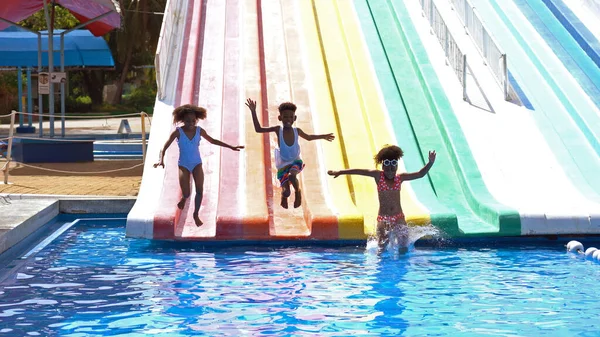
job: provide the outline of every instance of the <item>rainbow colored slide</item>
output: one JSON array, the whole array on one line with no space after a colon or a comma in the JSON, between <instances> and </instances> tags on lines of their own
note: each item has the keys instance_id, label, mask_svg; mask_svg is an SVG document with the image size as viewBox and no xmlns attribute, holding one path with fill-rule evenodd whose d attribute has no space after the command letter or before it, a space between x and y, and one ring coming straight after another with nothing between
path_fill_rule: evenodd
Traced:
<instances>
[{"instance_id":1,"label":"rainbow colored slide","mask_svg":"<svg viewBox=\"0 0 600 337\"><path fill-rule=\"evenodd\" d=\"M214 241L313 240L330 241L363 240L375 232L378 198L375 183L369 178L356 176L328 177L326 171L349 168L374 168L373 156L384 144L399 144L406 152L398 171L417 171L426 163L428 150L436 150L438 154L435 166L425 178L403 183L401 195L403 208L410 226L432 224L448 236L510 236L553 233L559 226L561 233L595 232L590 215L597 204L590 202L585 215L565 207L554 217L546 206L555 204L547 199L519 198L519 188L528 184L525 179L511 162L498 161L494 156L504 150L525 155L518 142L506 141L507 146L481 144L492 137L504 139L512 127L497 121L509 118L497 113L498 119L475 117L475 109L457 101L441 60L435 58L435 49L419 24L422 15L407 0L233 0L221 1L169 0L156 57L157 79L159 86L141 189L135 205L128 216L126 236L162 240ZM166 168L153 168L161 147L174 129L171 114L174 107L188 103L207 107L208 117L199 124L214 138L247 147L239 153L203 142L200 147L205 177L203 199L200 216L205 224L197 228L192 220L193 201L180 211L176 205L181 196L177 169L178 149L174 143L165 155ZM250 113L244 104L246 98L257 99L259 118L264 126L278 124L277 105L290 100L298 106L296 125L308 133L335 133L334 142L301 140L302 156L307 166L301 175L302 207L285 209L279 206L280 190L275 174L273 151L277 144L275 135L255 134ZM533 122L521 125L522 134L534 135L530 144L548 145ZM552 166L552 158L544 152L543 165ZM497 109L504 109L509 103L492 101ZM546 170L549 179L557 174L554 168ZM506 108L507 116L515 116L513 108ZM481 86L487 87L482 75Z\"/></svg>"},{"instance_id":2,"label":"rainbow colored slide","mask_svg":"<svg viewBox=\"0 0 600 337\"><path fill-rule=\"evenodd\" d=\"M377 149L385 144L397 143L376 80L352 4L345 1L179 1L171 0L168 14L180 17L180 23L163 28L163 38L170 33L171 46L159 51L159 57L170 59L172 65L161 74L168 85L161 92L165 97L157 101L144 176L138 200L128 219L128 236L174 240L262 240L307 239L328 240L363 239L374 231L378 202L374 183L368 179L354 177L333 179L325 174L327 170L351 167L374 168L372 158ZM178 181L177 146L172 146L166 153L166 170L151 167L173 126L169 116L173 107L185 103L202 105L208 109L208 118L200 124L212 137L234 144L244 144L246 149L237 153L201 142L201 150L205 175L203 200L200 215L205 224L199 228L195 226L191 217L193 205L178 211L176 204L181 194ZM298 107L297 126L309 133L333 132L338 137L332 142L318 141L301 143L302 155L307 165L301 176L303 206L297 209L284 209L279 206L280 190L274 173L273 152L275 141L274 136L255 134L244 100L248 97L257 99L263 125L278 124L276 107L283 101L293 101ZM429 223L429 210L417 200L411 185L407 184L401 193L409 222ZM332 15L340 20L329 20Z\"/></svg>"}]
</instances>

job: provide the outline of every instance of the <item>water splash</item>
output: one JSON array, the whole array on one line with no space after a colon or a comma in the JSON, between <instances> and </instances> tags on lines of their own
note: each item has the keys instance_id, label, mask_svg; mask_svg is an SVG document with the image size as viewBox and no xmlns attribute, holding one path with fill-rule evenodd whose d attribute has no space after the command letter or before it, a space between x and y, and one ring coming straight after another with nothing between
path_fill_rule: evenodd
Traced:
<instances>
[{"instance_id":1,"label":"water splash","mask_svg":"<svg viewBox=\"0 0 600 337\"><path fill-rule=\"evenodd\" d=\"M430 224L423 226L408 226L408 236L404 237L398 230L391 230L389 233L389 241L387 246L384 252L394 255L401 253L406 253L414 250L414 245L420 238L436 238L441 239L442 235L441 230ZM365 254L376 254L380 253L379 250L378 241L377 237L373 236L368 239Z\"/></svg>"},{"instance_id":2,"label":"water splash","mask_svg":"<svg viewBox=\"0 0 600 337\"><path fill-rule=\"evenodd\" d=\"M440 230L432 225L431 224L424 226L409 226L408 247L414 247L414 244L420 239L426 237L430 237L441 238L442 234Z\"/></svg>"}]
</instances>

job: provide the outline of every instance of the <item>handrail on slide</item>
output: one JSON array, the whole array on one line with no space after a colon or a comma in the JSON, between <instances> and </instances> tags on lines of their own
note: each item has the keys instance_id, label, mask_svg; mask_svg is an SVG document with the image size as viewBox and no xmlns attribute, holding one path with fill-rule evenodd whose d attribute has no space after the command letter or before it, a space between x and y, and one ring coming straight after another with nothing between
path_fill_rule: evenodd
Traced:
<instances>
[{"instance_id":1,"label":"handrail on slide","mask_svg":"<svg viewBox=\"0 0 600 337\"><path fill-rule=\"evenodd\" d=\"M452 67L458 78L462 86L463 92L463 100L467 100L467 56L461 51L440 14L439 11L432 0L419 0L423 11L423 16L427 17L430 24L432 33L436 35L444 51L446 58L446 62Z\"/></svg>"},{"instance_id":2,"label":"handrail on slide","mask_svg":"<svg viewBox=\"0 0 600 337\"><path fill-rule=\"evenodd\" d=\"M507 55L500 47L488 30L477 12L475 7L471 4L469 0L449 0L462 23L466 31L472 38L477 48L484 60L485 64L489 66L496 80L502 88L505 101L510 99L507 62Z\"/></svg>"}]
</instances>

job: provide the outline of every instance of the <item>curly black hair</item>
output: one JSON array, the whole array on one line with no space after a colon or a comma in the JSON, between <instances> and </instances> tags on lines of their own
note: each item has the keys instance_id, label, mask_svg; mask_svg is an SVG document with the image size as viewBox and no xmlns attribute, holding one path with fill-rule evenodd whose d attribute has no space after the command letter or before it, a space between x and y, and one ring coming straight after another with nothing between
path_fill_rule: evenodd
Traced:
<instances>
[{"instance_id":1,"label":"curly black hair","mask_svg":"<svg viewBox=\"0 0 600 337\"><path fill-rule=\"evenodd\" d=\"M173 123L176 124L183 121L186 114L191 113L195 115L196 120L206 119L207 113L205 108L189 104L186 104L175 108L172 114L173 116Z\"/></svg>"},{"instance_id":2,"label":"curly black hair","mask_svg":"<svg viewBox=\"0 0 600 337\"><path fill-rule=\"evenodd\" d=\"M284 111L286 110L290 110L294 112L296 111L297 107L294 103L288 102L284 102L279 105L278 110L280 114Z\"/></svg>"},{"instance_id":3,"label":"curly black hair","mask_svg":"<svg viewBox=\"0 0 600 337\"><path fill-rule=\"evenodd\" d=\"M399 160L402 156L403 158L403 150L399 147L395 145L385 145L374 157L374 158L376 165L381 164L385 159L392 160L394 159Z\"/></svg>"}]
</instances>

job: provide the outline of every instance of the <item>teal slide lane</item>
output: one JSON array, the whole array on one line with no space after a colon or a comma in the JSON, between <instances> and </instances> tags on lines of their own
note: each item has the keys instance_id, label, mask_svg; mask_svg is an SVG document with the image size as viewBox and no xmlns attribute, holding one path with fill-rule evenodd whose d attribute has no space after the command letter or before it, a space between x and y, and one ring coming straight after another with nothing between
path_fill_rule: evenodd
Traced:
<instances>
[{"instance_id":1,"label":"teal slide lane","mask_svg":"<svg viewBox=\"0 0 600 337\"><path fill-rule=\"evenodd\" d=\"M553 14L542 0L512 0L544 39L571 74L579 83L586 93L594 103L596 107L600 107L600 69L585 52L569 32Z\"/></svg>"},{"instance_id":2,"label":"teal slide lane","mask_svg":"<svg viewBox=\"0 0 600 337\"><path fill-rule=\"evenodd\" d=\"M425 164L427 157L422 155L428 153L428 149L421 149L415 137L415 133L411 121L408 117L404 103L398 91L395 79L389 68L384 50L381 45L377 31L369 13L369 9L364 0L355 1L355 8L360 18L361 28L366 40L375 42L368 48L374 64L385 65L381 67L375 67L375 72L377 76L396 138L405 153L403 160L407 171L412 172L420 170ZM410 182L419 201L429 209L432 224L448 235L453 236L460 235L456 214L451 209L440 203L431 182L431 177L427 176ZM438 161L432 170L438 170Z\"/></svg>"},{"instance_id":3,"label":"teal slide lane","mask_svg":"<svg viewBox=\"0 0 600 337\"><path fill-rule=\"evenodd\" d=\"M576 124L592 147L598 156L600 156L600 117L593 107L593 105L588 105L578 92L577 88L567 85L562 85L561 80L548 66L544 64L538 55L541 55L546 52L538 45L535 36L523 36L517 26L524 23L510 18L496 0L489 0L489 4L493 7L497 14L509 29L516 40L524 51L555 94L559 99L571 118Z\"/></svg>"},{"instance_id":4,"label":"teal slide lane","mask_svg":"<svg viewBox=\"0 0 600 337\"><path fill-rule=\"evenodd\" d=\"M463 235L521 235L520 217L517 211L497 202L491 195L486 187L454 113L417 34L407 10L402 2L385 0L379 1L356 0L354 1L381 86L384 90L384 97L399 142L404 142L408 132L415 135L422 158L426 158L428 150L434 149L439 153L436 163L429 174L430 179L438 199L456 213L460 230ZM422 163L409 163L406 168L413 169Z\"/></svg>"},{"instance_id":5,"label":"teal slide lane","mask_svg":"<svg viewBox=\"0 0 600 337\"><path fill-rule=\"evenodd\" d=\"M537 113L532 114L547 143L553 150L563 169L573 184L584 195L589 199L596 202L600 202L600 197L596 191L600 191L600 161L599 157L572 117L572 111L568 111L563 102L553 91L544 74L539 68L540 64L536 57L532 57L531 49L508 18L492 0L471 0L473 5L477 8L486 25L508 56L508 67L533 105Z\"/></svg>"}]
</instances>

